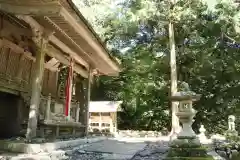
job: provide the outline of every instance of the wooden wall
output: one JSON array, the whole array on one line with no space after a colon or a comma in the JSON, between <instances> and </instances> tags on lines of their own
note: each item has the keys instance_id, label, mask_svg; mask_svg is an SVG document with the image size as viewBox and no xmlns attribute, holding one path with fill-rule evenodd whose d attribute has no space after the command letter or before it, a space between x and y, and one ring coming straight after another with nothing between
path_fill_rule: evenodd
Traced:
<instances>
[{"instance_id":1,"label":"wooden wall","mask_svg":"<svg viewBox=\"0 0 240 160\"><path fill-rule=\"evenodd\" d=\"M58 76L58 72L56 71L50 71L49 69L45 69L44 74L44 78L42 88L42 93L44 96L48 96L48 95L50 92L52 97L56 98L58 97L57 92L58 94L57 90L58 90L57 86Z\"/></svg>"},{"instance_id":2,"label":"wooden wall","mask_svg":"<svg viewBox=\"0 0 240 160\"><path fill-rule=\"evenodd\" d=\"M35 58L31 56L31 54L26 52L20 47L7 40L0 39L1 42L3 42L3 46L0 49L0 86L19 91L26 92L30 92L31 90L31 85L32 79L34 75L34 68ZM42 95L47 96L50 92L53 97L57 97L57 86L58 72L56 71L50 71L49 69L45 69L44 73L44 77L42 89Z\"/></svg>"},{"instance_id":3,"label":"wooden wall","mask_svg":"<svg viewBox=\"0 0 240 160\"><path fill-rule=\"evenodd\" d=\"M2 40L3 44L3 45L0 49L0 86L7 87L11 89L27 92L31 87L31 81L34 71L34 58L30 58L27 56L23 54L24 50L19 47L6 40ZM21 49L22 50L22 54L21 51Z\"/></svg>"},{"instance_id":4,"label":"wooden wall","mask_svg":"<svg viewBox=\"0 0 240 160\"><path fill-rule=\"evenodd\" d=\"M23 27L15 22L16 21L10 19L4 15L0 14L0 25L1 23L0 30L0 90L2 86L3 87L16 91L27 92L25 93L30 93L32 84L32 79L34 75L34 71L35 55L36 47L34 43L31 39L32 35L31 29L27 26ZM58 84L59 73L57 71L53 71L45 68L42 89L42 96L48 96L51 92L51 96L56 99L59 99ZM64 95L64 86L60 89L63 90ZM77 99L74 96L72 100Z\"/></svg>"}]
</instances>

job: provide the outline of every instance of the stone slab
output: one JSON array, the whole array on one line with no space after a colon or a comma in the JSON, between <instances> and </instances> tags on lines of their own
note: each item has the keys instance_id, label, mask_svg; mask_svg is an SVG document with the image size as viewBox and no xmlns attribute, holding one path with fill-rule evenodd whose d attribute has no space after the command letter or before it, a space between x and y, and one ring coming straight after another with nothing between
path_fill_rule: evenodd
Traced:
<instances>
[{"instance_id":1,"label":"stone slab","mask_svg":"<svg viewBox=\"0 0 240 160\"><path fill-rule=\"evenodd\" d=\"M36 156L19 156L11 158L10 160L50 160L52 159L48 156L40 156L36 155L38 156L34 155Z\"/></svg>"},{"instance_id":2,"label":"stone slab","mask_svg":"<svg viewBox=\"0 0 240 160\"><path fill-rule=\"evenodd\" d=\"M216 152L212 151L207 153L209 154L207 155L209 155L213 156L214 160L224 160L226 159L222 157L217 154Z\"/></svg>"},{"instance_id":3,"label":"stone slab","mask_svg":"<svg viewBox=\"0 0 240 160\"><path fill-rule=\"evenodd\" d=\"M142 149L146 146L146 143L142 142L135 143L113 140L105 140L103 141L91 144L88 146L81 149L87 152L96 152L103 153L106 160L107 159L128 159L132 157L136 154L136 152Z\"/></svg>"},{"instance_id":4,"label":"stone slab","mask_svg":"<svg viewBox=\"0 0 240 160\"><path fill-rule=\"evenodd\" d=\"M59 141L51 143L33 144L28 144L21 142L5 141L1 141L0 144L0 150L2 150L10 152L23 153L27 153L31 154L34 153L49 152L60 149L65 148L79 146L89 143L91 143L105 140L108 138L104 137L98 137L94 138L81 138L73 140L63 141Z\"/></svg>"},{"instance_id":5,"label":"stone slab","mask_svg":"<svg viewBox=\"0 0 240 160\"><path fill-rule=\"evenodd\" d=\"M130 155L116 154L112 154L104 155L103 153L103 156L104 160L127 160L131 159L134 155Z\"/></svg>"},{"instance_id":6,"label":"stone slab","mask_svg":"<svg viewBox=\"0 0 240 160\"><path fill-rule=\"evenodd\" d=\"M165 141L169 141L170 139L170 137L168 136L160 136L158 137L145 137L147 138L143 137L145 138L137 137L138 138L134 137L136 138L130 137L125 137L109 138L109 139L121 141L130 142L136 143L139 142L150 142Z\"/></svg>"}]
</instances>

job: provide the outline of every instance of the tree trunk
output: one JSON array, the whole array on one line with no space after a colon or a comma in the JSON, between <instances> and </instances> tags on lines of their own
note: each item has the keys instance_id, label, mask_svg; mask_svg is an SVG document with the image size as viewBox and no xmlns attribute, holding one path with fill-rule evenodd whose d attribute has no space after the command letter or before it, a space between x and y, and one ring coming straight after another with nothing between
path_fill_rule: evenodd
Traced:
<instances>
[{"instance_id":1,"label":"tree trunk","mask_svg":"<svg viewBox=\"0 0 240 160\"><path fill-rule=\"evenodd\" d=\"M176 49L175 45L174 30L174 26L172 22L170 20L169 25L169 37L170 55L170 60L171 78L171 95L175 94L177 91L177 74L176 57ZM180 126L179 124L179 120L176 114L178 110L178 102L171 102L172 118L172 129L170 135L172 137L176 136L176 135L179 131ZM173 4L175 3L175 0L170 0L172 5Z\"/></svg>"}]
</instances>

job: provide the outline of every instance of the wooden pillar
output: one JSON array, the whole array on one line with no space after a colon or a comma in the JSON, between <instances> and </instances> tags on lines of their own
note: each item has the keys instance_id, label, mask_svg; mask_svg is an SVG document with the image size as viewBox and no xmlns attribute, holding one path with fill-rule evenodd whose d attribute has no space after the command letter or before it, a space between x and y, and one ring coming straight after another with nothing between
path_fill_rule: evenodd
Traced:
<instances>
[{"instance_id":1,"label":"wooden pillar","mask_svg":"<svg viewBox=\"0 0 240 160\"><path fill-rule=\"evenodd\" d=\"M38 114L40 99L42 84L44 72L44 66L45 50L48 42L47 39L48 36L44 33L36 32L34 32L35 36L33 39L36 44L37 48L36 54L35 69L34 75L32 80L31 97L30 105L29 114L28 126L26 136L26 137L29 142L32 138L36 137L37 127L38 118Z\"/></svg>"},{"instance_id":2,"label":"wooden pillar","mask_svg":"<svg viewBox=\"0 0 240 160\"><path fill-rule=\"evenodd\" d=\"M51 111L50 106L51 108L51 93L49 93L48 97L47 104L45 112L45 119L48 120L50 119L50 115Z\"/></svg>"},{"instance_id":3,"label":"wooden pillar","mask_svg":"<svg viewBox=\"0 0 240 160\"><path fill-rule=\"evenodd\" d=\"M101 133L102 127L102 112L99 112L100 119L99 122L99 129Z\"/></svg>"},{"instance_id":4,"label":"wooden pillar","mask_svg":"<svg viewBox=\"0 0 240 160\"><path fill-rule=\"evenodd\" d=\"M76 114L75 118L76 116L75 121L78 122L79 122L79 118L80 110L80 103L78 101L76 111L75 116Z\"/></svg>"},{"instance_id":5,"label":"wooden pillar","mask_svg":"<svg viewBox=\"0 0 240 160\"><path fill-rule=\"evenodd\" d=\"M76 80L76 87L75 94L76 98L79 102L79 106L77 107L79 107L77 113L79 114L78 117L79 115L78 122L79 122L83 125L85 125L84 121L85 103L85 90L83 82L83 79L79 77L77 77Z\"/></svg>"},{"instance_id":6,"label":"wooden pillar","mask_svg":"<svg viewBox=\"0 0 240 160\"><path fill-rule=\"evenodd\" d=\"M89 132L91 129L91 124L92 122L90 116L91 118L91 113L89 113L89 122L88 120L89 124L88 123L89 127Z\"/></svg>"},{"instance_id":7,"label":"wooden pillar","mask_svg":"<svg viewBox=\"0 0 240 160\"><path fill-rule=\"evenodd\" d=\"M87 95L86 100L87 102L85 108L85 124L86 122L85 126L86 124L85 132L85 136L88 136L89 126L89 107L90 103L91 89L92 72L92 69L89 69L88 76L87 91Z\"/></svg>"},{"instance_id":8,"label":"wooden pillar","mask_svg":"<svg viewBox=\"0 0 240 160\"><path fill-rule=\"evenodd\" d=\"M114 121L114 125L115 133L116 133L118 129L117 124L118 124L117 119L117 111L115 112Z\"/></svg>"},{"instance_id":9,"label":"wooden pillar","mask_svg":"<svg viewBox=\"0 0 240 160\"><path fill-rule=\"evenodd\" d=\"M114 112L110 112L110 122L109 120L110 126L110 132L113 133L113 124Z\"/></svg>"}]
</instances>

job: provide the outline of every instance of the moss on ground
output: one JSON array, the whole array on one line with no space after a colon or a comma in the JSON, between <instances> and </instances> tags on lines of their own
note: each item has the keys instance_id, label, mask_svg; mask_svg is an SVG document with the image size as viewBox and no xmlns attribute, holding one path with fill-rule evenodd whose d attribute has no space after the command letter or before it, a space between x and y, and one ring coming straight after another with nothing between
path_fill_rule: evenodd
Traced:
<instances>
[{"instance_id":1,"label":"moss on ground","mask_svg":"<svg viewBox=\"0 0 240 160\"><path fill-rule=\"evenodd\" d=\"M201 147L199 148L171 148L168 153L168 157L205 157L209 156L207 154L206 148Z\"/></svg>"},{"instance_id":2,"label":"moss on ground","mask_svg":"<svg viewBox=\"0 0 240 160\"><path fill-rule=\"evenodd\" d=\"M167 157L166 156L165 160L214 160L214 158L213 157L208 155L207 152L207 148L206 148L200 144L200 142L196 139L192 139L177 139L172 142L170 146L171 148L169 149Z\"/></svg>"},{"instance_id":3,"label":"moss on ground","mask_svg":"<svg viewBox=\"0 0 240 160\"><path fill-rule=\"evenodd\" d=\"M163 160L213 160L215 159L211 156L207 156L209 157L168 157Z\"/></svg>"},{"instance_id":4,"label":"moss on ground","mask_svg":"<svg viewBox=\"0 0 240 160\"><path fill-rule=\"evenodd\" d=\"M230 159L233 160L240 160L240 154L236 155L232 155L234 156Z\"/></svg>"}]
</instances>

